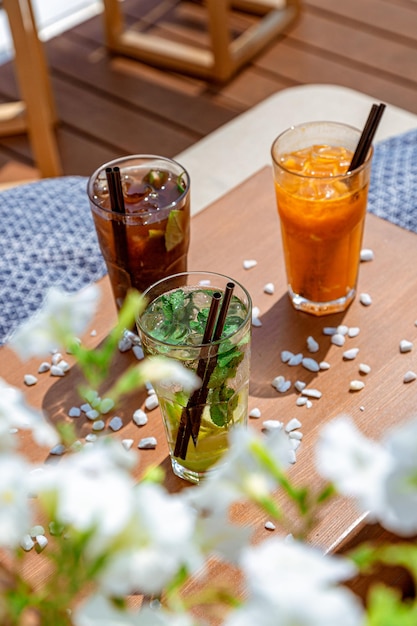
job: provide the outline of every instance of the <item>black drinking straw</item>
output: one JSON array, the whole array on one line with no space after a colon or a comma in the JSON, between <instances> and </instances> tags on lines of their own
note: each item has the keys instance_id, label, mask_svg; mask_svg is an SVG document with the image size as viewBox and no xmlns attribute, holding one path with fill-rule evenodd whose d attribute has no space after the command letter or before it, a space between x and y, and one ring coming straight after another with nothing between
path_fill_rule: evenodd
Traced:
<instances>
[{"instance_id":1,"label":"black drinking straw","mask_svg":"<svg viewBox=\"0 0 417 626\"><path fill-rule=\"evenodd\" d=\"M187 451L190 436L191 436L195 446L197 442L201 422L201 418L207 398L209 389L208 386L211 376L217 364L217 356L219 345L215 344L209 352L207 359L204 359L202 367L203 371L202 382L202 386L191 395L184 410L186 427L179 448L179 454L174 456L185 459ZM232 294L235 286L233 282L228 282L224 294L221 307L211 340L216 343L221 337L223 331Z\"/></svg>"},{"instance_id":2,"label":"black drinking straw","mask_svg":"<svg viewBox=\"0 0 417 626\"><path fill-rule=\"evenodd\" d=\"M386 106L385 104L381 103L379 105L373 104L369 114L351 162L348 169L348 172L352 172L364 163L370 148L381 118Z\"/></svg>"},{"instance_id":3,"label":"black drinking straw","mask_svg":"<svg viewBox=\"0 0 417 626\"><path fill-rule=\"evenodd\" d=\"M106 167L106 176L108 185L111 211L115 213L123 215L125 211L122 186L121 182L120 169L117 167ZM115 248L116 259L124 269L128 272L129 264L125 224L117 219L112 219L112 225Z\"/></svg>"}]
</instances>

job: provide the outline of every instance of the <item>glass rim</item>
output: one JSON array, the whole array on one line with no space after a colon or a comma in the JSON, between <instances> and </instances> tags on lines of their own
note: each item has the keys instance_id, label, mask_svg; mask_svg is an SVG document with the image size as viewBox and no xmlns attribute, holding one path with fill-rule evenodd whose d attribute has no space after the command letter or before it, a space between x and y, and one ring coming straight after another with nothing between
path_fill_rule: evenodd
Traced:
<instances>
[{"instance_id":1,"label":"glass rim","mask_svg":"<svg viewBox=\"0 0 417 626\"><path fill-rule=\"evenodd\" d=\"M242 290L247 299L247 304L244 303L247 309L246 314L238 328L233 332L215 341L211 341L207 343L188 344L176 343L176 344L155 338L151 333L144 329L140 323L141 318L146 309L147 301L145 308L135 320L141 333L151 340L163 346L172 348L197 350L211 346L219 345L224 341L236 335L251 319L252 299L247 289L237 280L218 272L192 270L171 275L161 279L151 285L141 294L144 300L146 300L148 293L157 286L170 280L177 279L182 277L198 275L198 276L217 277L223 279L227 282L232 282ZM206 287L210 289L211 285L201 285L202 288ZM195 282L192 286L199 286Z\"/></svg>"},{"instance_id":2,"label":"glass rim","mask_svg":"<svg viewBox=\"0 0 417 626\"><path fill-rule=\"evenodd\" d=\"M322 176L308 175L290 170L277 160L274 149L278 141L284 137L284 136L306 127L325 125L349 129L358 134L358 142L361 135L361 130L353 125L342 122L327 120L313 120L315 121L306 122L290 126L283 131L273 140L270 151L273 163L283 171L294 176L305 179L312 179L322 181L333 181L341 179L345 180L355 176L370 165L373 155L374 150L373 145L371 145L365 160L363 164L351 171L345 173L329 176Z\"/></svg>"},{"instance_id":3,"label":"glass rim","mask_svg":"<svg viewBox=\"0 0 417 626\"><path fill-rule=\"evenodd\" d=\"M152 154L132 154L134 155L129 155L118 157L99 166L89 177L87 183L87 195L91 203L98 209L110 215L115 215L120 216L121 214L112 210L102 206L95 198L93 193L90 193L93 184L101 172L105 171L106 167L119 166L128 161L133 161L136 159L152 161L158 160L174 164L183 170L187 180L186 188L176 200L170 203L165 205L158 210L162 211L171 210L181 203L190 191L190 176L186 168L180 163L173 158ZM130 217L134 217L136 213L125 213Z\"/></svg>"}]
</instances>

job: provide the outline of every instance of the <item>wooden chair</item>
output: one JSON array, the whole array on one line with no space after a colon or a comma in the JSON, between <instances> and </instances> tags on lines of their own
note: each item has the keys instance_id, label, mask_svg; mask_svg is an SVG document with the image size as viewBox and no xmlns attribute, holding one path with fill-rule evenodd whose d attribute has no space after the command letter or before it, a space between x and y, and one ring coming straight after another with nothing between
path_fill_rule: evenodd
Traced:
<instances>
[{"instance_id":1,"label":"wooden chair","mask_svg":"<svg viewBox=\"0 0 417 626\"><path fill-rule=\"evenodd\" d=\"M301 0L205 0L205 5L207 10L211 49L207 50L182 43L170 41L158 36L147 33L141 33L125 27L119 0L104 0L104 11L106 42L111 51L170 69L193 74L222 82L227 80L291 23L299 13ZM228 17L232 8L240 9L260 16L257 23L232 41L228 25Z\"/></svg>"},{"instance_id":2,"label":"wooden chair","mask_svg":"<svg viewBox=\"0 0 417 626\"><path fill-rule=\"evenodd\" d=\"M57 147L54 127L56 122L56 113L43 48L38 36L32 8L30 0L0 0L0 7L5 9L9 23L15 51L14 60L19 90L22 100L18 102L0 104L0 136L6 136L28 132L35 162L42 177L53 177L61 175L62 171Z\"/></svg>"}]
</instances>

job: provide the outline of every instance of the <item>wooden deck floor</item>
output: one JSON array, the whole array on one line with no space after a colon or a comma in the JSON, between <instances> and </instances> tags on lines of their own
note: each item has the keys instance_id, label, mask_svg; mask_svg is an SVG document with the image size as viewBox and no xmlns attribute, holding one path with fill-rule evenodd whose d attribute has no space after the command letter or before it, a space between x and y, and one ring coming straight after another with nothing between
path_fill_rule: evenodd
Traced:
<instances>
[{"instance_id":1,"label":"wooden deck floor","mask_svg":"<svg viewBox=\"0 0 417 626\"><path fill-rule=\"evenodd\" d=\"M331 83L349 87L417 113L417 0L303 0L302 14L285 35L279 37L233 79L228 84L220 85L150 67L137 61L108 55L104 45L102 17L98 16L45 43L60 122L57 131L60 152L65 174L88 175L101 163L122 154L148 152L173 156L228 121L272 94L293 85L312 83ZM204 10L197 0L184 0L173 10L158 19L154 10L155 0L125 0L123 9L127 20L141 28L154 28L168 37L203 43L208 39L204 27ZM36 175L27 136L0 138L0 180ZM0 67L0 102L18 98L12 62ZM240 14L232 19L236 32L247 27L255 18Z\"/></svg>"}]
</instances>

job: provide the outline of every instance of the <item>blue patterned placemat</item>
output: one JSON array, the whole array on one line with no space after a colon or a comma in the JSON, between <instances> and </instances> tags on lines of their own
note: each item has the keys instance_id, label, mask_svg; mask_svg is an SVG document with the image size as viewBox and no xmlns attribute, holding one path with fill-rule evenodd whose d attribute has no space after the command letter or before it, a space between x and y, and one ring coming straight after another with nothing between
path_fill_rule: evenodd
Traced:
<instances>
[{"instance_id":1,"label":"blue patterned placemat","mask_svg":"<svg viewBox=\"0 0 417 626\"><path fill-rule=\"evenodd\" d=\"M39 309L48 288L52 285L59 286L68 291L75 291L106 275L106 267L99 248L86 190L87 178L76 176L46 179L0 192L0 345L4 343L13 330L25 319Z\"/></svg>"},{"instance_id":2,"label":"blue patterned placemat","mask_svg":"<svg viewBox=\"0 0 417 626\"><path fill-rule=\"evenodd\" d=\"M68 291L74 291L106 275L106 268L100 252L86 192L87 178L74 176L43 180L10 189L0 193L0 346L17 326L39 308L47 290L52 285L60 286ZM368 210L374 214L404 228L417 232L417 129L378 143L375 148L368 205Z\"/></svg>"}]
</instances>

